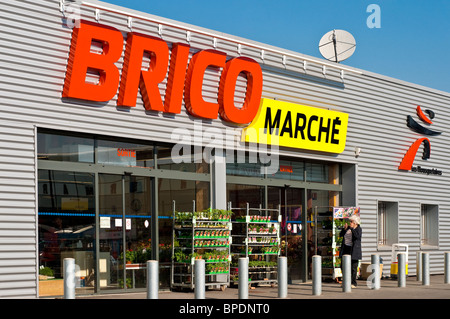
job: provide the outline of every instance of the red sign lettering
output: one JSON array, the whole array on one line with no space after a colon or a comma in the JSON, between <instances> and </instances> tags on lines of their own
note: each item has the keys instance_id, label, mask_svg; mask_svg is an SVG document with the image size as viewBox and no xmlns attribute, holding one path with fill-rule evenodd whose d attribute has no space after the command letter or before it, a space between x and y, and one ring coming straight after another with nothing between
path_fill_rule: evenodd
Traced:
<instances>
[{"instance_id":1,"label":"red sign lettering","mask_svg":"<svg viewBox=\"0 0 450 319\"><path fill-rule=\"evenodd\" d=\"M136 152L135 150L127 149L123 149L121 148L117 150L117 156L120 157L131 157L135 158L136 156Z\"/></svg>"},{"instance_id":2,"label":"red sign lettering","mask_svg":"<svg viewBox=\"0 0 450 319\"><path fill-rule=\"evenodd\" d=\"M115 29L88 22L83 22L80 28L74 28L72 36L71 48L63 92L63 97L67 97L94 101L103 102L108 101L113 98L116 93L120 75L118 70L114 63L120 58L123 47L123 39L122 34ZM89 70L94 70L98 72L100 76L99 84L86 83L85 79ZM90 48L93 40L103 43L103 54L91 53Z\"/></svg>"},{"instance_id":3,"label":"red sign lettering","mask_svg":"<svg viewBox=\"0 0 450 319\"><path fill-rule=\"evenodd\" d=\"M226 53L214 50L203 50L194 54L188 64L190 46L178 43L173 44L171 52L166 42L158 38L132 32L128 33L121 76L115 64L121 56L123 47L123 36L119 30L91 22L81 21L79 28L74 28L63 93L63 97L102 102L110 101L118 91L117 106L135 107L138 91L140 91L145 109L177 114L181 112L183 97L187 111L194 116L209 119L216 119L219 114L226 121L239 124L246 124L252 121L258 110L261 97L263 80L261 66L251 58L239 57L226 61ZM207 102L203 99L202 90L205 71L210 67L221 68L222 72L218 85L219 91L217 103ZM243 105L239 108L234 105L236 82L240 73L247 77L247 89ZM86 75L94 69L100 76L99 84L86 83ZM90 48L93 41L101 42L103 49L102 54L93 53ZM158 85L165 80L168 67L167 83L163 102ZM151 55L148 70L142 70L142 61L145 53Z\"/></svg>"},{"instance_id":4,"label":"red sign lettering","mask_svg":"<svg viewBox=\"0 0 450 319\"><path fill-rule=\"evenodd\" d=\"M282 172L293 173L293 169L292 166L284 165L280 165L280 170L279 168L280 172Z\"/></svg>"},{"instance_id":5,"label":"red sign lettering","mask_svg":"<svg viewBox=\"0 0 450 319\"><path fill-rule=\"evenodd\" d=\"M127 42L124 60L124 63L117 105L135 107L138 91L140 89L145 108L146 110L163 111L164 107L159 90L158 84L164 80L167 70L169 58L169 49L166 43L160 39L144 35L133 33L128 33ZM150 64L148 70L141 70L144 52L150 52Z\"/></svg>"}]
</instances>

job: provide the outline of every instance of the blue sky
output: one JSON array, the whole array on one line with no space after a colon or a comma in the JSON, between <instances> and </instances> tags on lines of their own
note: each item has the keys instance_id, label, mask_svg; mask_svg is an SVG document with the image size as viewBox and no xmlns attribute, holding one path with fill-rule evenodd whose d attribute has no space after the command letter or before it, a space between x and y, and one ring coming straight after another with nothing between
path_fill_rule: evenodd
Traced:
<instances>
[{"instance_id":1,"label":"blue sky","mask_svg":"<svg viewBox=\"0 0 450 319\"><path fill-rule=\"evenodd\" d=\"M321 57L318 47L319 40L327 32L334 29L342 29L348 31L355 37L357 44L355 54L341 63L343 64L444 91L450 93L450 0L286 0L229 0L225 1L203 0L106 0L106 2L186 23L237 36L316 57ZM380 9L380 28L368 28L367 20L374 12L366 12L369 4L377 4Z\"/></svg>"}]
</instances>

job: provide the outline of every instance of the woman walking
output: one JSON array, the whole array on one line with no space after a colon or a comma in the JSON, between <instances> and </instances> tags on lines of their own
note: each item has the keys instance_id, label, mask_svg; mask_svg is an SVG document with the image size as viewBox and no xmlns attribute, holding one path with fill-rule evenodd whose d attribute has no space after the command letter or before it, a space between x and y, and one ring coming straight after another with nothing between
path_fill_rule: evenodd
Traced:
<instances>
[{"instance_id":1,"label":"woman walking","mask_svg":"<svg viewBox=\"0 0 450 319\"><path fill-rule=\"evenodd\" d=\"M350 222L350 225L346 224L342 230L341 229L340 235L343 239L340 254L341 261L343 255L351 255L351 280L352 288L355 288L357 285L356 279L358 263L361 258L362 260L361 240L362 234L362 230L360 226L360 217L354 215L349 218Z\"/></svg>"}]
</instances>

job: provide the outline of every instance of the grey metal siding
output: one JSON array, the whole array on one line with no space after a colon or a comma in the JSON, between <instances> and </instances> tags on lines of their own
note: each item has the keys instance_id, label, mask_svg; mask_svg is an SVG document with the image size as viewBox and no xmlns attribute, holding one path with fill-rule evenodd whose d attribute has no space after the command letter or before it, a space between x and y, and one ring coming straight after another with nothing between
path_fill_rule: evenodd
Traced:
<instances>
[{"instance_id":1,"label":"grey metal siding","mask_svg":"<svg viewBox=\"0 0 450 319\"><path fill-rule=\"evenodd\" d=\"M414 272L415 251L420 249L419 226L420 203L439 204L439 250L432 251L432 272L441 272L443 263L442 251L450 249L450 223L448 158L447 143L450 132L447 120L449 116L450 94L429 89L364 71L362 75L345 72L343 80L339 70L328 67L324 69L319 63L307 62L306 69L299 53L297 59L287 56L283 64L283 54L272 53L269 49L264 51L242 45L240 54L254 59L261 64L264 76L263 97L345 112L350 115L346 150L340 155L319 154L290 149L281 149L279 154L297 157L347 163L357 165L356 204L361 207L363 232L363 261L370 261L370 253L381 253L386 264L390 264L390 252L379 251L377 244L377 200L396 201L399 205L399 241L410 245L410 274ZM116 98L102 105L80 101L66 101L61 99L72 30L64 24L64 15L60 10L60 0L26 1L1 1L0 42L0 107L0 297L24 297L37 296L37 252L36 247L37 217L35 182L35 126L158 141L170 141L172 131L176 128L194 129L194 123L182 107L182 113L171 117L155 112L146 112L139 97L135 108L126 111L116 107ZM443 176L432 176L398 171L397 167L410 144L420 136L406 128L406 116L415 114L415 107L420 104L437 112L432 129L444 132L441 136L431 137L431 159L425 163L418 154L415 164L443 170ZM181 28L164 26L160 36L158 23L133 18L132 30L159 37L171 44L177 42L187 43L187 24L177 23ZM100 11L99 23L113 26L126 34L129 30L126 15ZM192 32L190 42L192 54L200 50L213 48L213 37ZM217 81L219 74L212 72L207 73L205 84L205 98L211 101L217 100ZM238 45L234 42L218 39L216 49L225 52L230 56L238 56ZM224 131L227 126L219 119L211 121L201 121L203 130L214 128ZM82 19L94 21L94 8L82 6ZM241 102L246 82L242 79L238 85L236 100ZM355 159L354 147L361 147L361 155ZM108 7L118 7L95 1L90 2ZM162 93L165 88L165 81L159 85ZM222 33L206 30L220 37ZM239 132L235 130L235 139L239 140ZM228 36L238 42L244 39ZM121 68L123 57L116 64ZM154 17L140 12L141 16ZM135 14L133 10L121 9Z\"/></svg>"},{"instance_id":2,"label":"grey metal siding","mask_svg":"<svg viewBox=\"0 0 450 319\"><path fill-rule=\"evenodd\" d=\"M27 130L22 123L6 121L2 119L0 127L0 259L0 298L12 297L17 298L36 297L37 272L36 263L37 258L36 229L37 223L35 209L35 173L34 128L30 125Z\"/></svg>"}]
</instances>

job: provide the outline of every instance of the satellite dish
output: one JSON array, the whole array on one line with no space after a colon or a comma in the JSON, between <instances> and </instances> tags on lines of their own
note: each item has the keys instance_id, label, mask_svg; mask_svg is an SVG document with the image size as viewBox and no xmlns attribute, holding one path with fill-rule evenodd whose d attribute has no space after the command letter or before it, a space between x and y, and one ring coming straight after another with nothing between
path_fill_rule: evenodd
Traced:
<instances>
[{"instance_id":1,"label":"satellite dish","mask_svg":"<svg viewBox=\"0 0 450 319\"><path fill-rule=\"evenodd\" d=\"M329 61L340 62L350 57L354 52L356 48L356 42L353 36L349 32L342 30L332 30L325 34L321 39L319 43L319 50L322 56Z\"/></svg>"}]
</instances>

